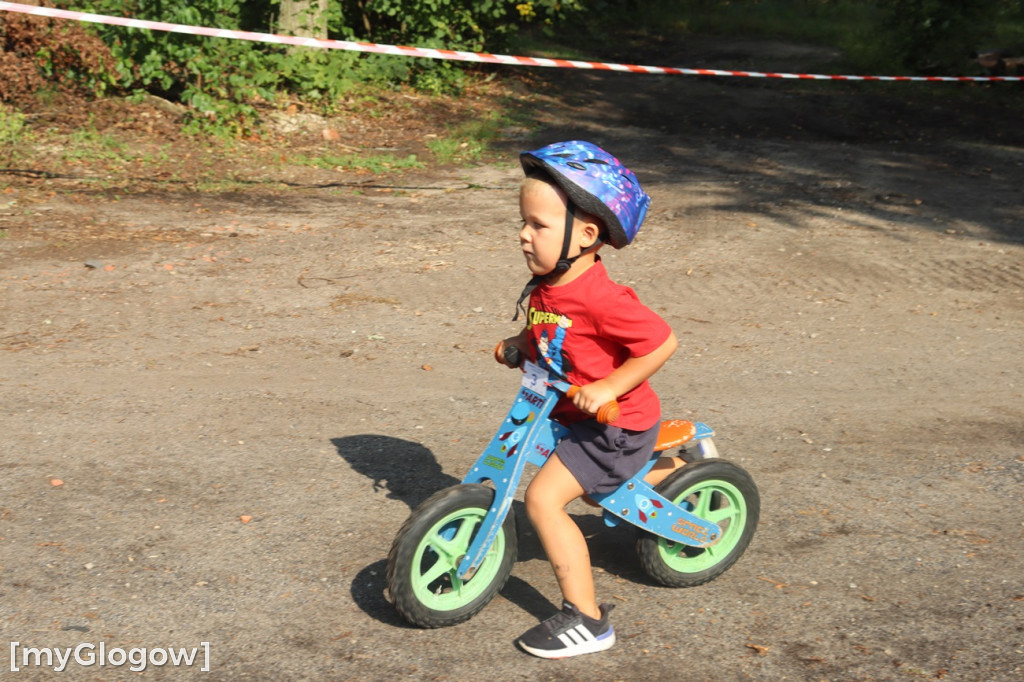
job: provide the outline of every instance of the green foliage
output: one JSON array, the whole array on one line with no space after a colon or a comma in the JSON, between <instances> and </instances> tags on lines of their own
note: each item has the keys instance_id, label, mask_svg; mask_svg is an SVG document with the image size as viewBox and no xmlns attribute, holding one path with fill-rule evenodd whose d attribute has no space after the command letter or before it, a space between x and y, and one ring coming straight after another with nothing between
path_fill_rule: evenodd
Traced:
<instances>
[{"instance_id":1,"label":"green foliage","mask_svg":"<svg viewBox=\"0 0 1024 682\"><path fill-rule=\"evenodd\" d=\"M674 35L679 34L745 36L792 40L817 44L836 45L852 30L872 22L875 14L874 0L647 0L641 3L630 0L605 0L588 2L588 21L597 21L610 30L621 31L624 26L630 31L653 35Z\"/></svg>"},{"instance_id":2,"label":"green foliage","mask_svg":"<svg viewBox=\"0 0 1024 682\"><path fill-rule=\"evenodd\" d=\"M504 52L525 33L547 33L554 56L576 55L581 58L612 58L628 45L629 35L727 34L776 38L835 46L845 52L853 67L964 70L968 53L980 47L1000 46L999 40L1024 41L1024 2L1020 0L330 0L325 22L330 38L470 51ZM189 106L188 129L238 138L256 128L258 104L296 98L327 112L354 89L408 84L433 94L459 91L468 69L483 68L447 61L280 46L109 26L93 27L109 48L117 65L102 69L80 67L84 56L58 39L47 39L31 47L45 73L55 82L72 78L96 94L116 86L129 91L143 90ZM57 0L56 4L94 12L185 24L276 33L281 0ZM447 141L437 141L438 156L465 156L463 140L446 152Z\"/></svg>"},{"instance_id":3,"label":"green foliage","mask_svg":"<svg viewBox=\"0 0 1024 682\"><path fill-rule=\"evenodd\" d=\"M260 53L252 45L239 41L210 39L173 33L105 26L97 29L109 46L123 73L120 85L128 89L140 88L166 98L179 101L192 108L188 129L239 135L249 129L255 122L254 101L273 98L278 79L264 70ZM231 29L241 28L242 0L207 0L197 5L180 0L116 2L112 0L94 0L79 8L100 13L194 25L214 26Z\"/></svg>"},{"instance_id":4,"label":"green foliage","mask_svg":"<svg viewBox=\"0 0 1024 682\"><path fill-rule=\"evenodd\" d=\"M93 160L124 161L126 156L125 145L116 137L112 135L98 132L95 127L92 116L86 124L72 133L62 154L62 158L67 161Z\"/></svg>"},{"instance_id":5,"label":"green foliage","mask_svg":"<svg viewBox=\"0 0 1024 682\"><path fill-rule=\"evenodd\" d=\"M466 66L444 61L327 50L287 48L250 42L105 26L95 28L109 46L123 73L118 85L130 90L140 88L157 95L189 105L192 115L187 129L238 136L248 133L256 124L256 104L287 93L328 109L344 94L364 84L383 86L405 83L432 93L452 92L460 87ZM552 25L581 4L579 0L342 0L330 2L326 23L331 38L471 51L499 51L522 24ZM182 24L274 33L281 0L87 0L74 3L74 9Z\"/></svg>"},{"instance_id":6,"label":"green foliage","mask_svg":"<svg viewBox=\"0 0 1024 682\"><path fill-rule=\"evenodd\" d=\"M592 29L618 34L625 25L631 31L651 35L677 34L744 36L789 40L836 47L844 53L846 65L857 69L947 73L953 75L971 71L970 54L982 48L1019 46L1024 40L1024 0L645 0L589 0L586 18Z\"/></svg>"},{"instance_id":7,"label":"green foliage","mask_svg":"<svg viewBox=\"0 0 1024 682\"><path fill-rule=\"evenodd\" d=\"M333 154L326 154L321 156L311 157L300 155L293 158L292 162L302 165L326 169L366 171L376 174L381 174L392 171L422 168L424 164L413 155L402 158L389 154L362 156L354 154L337 155Z\"/></svg>"},{"instance_id":8,"label":"green foliage","mask_svg":"<svg viewBox=\"0 0 1024 682\"><path fill-rule=\"evenodd\" d=\"M0 60L3 64L3 74L0 78L0 102L23 102L34 97L42 101L46 98L102 96L117 79L115 63L104 43L77 23L10 13L0 15Z\"/></svg>"},{"instance_id":9,"label":"green foliage","mask_svg":"<svg viewBox=\"0 0 1024 682\"><path fill-rule=\"evenodd\" d=\"M962 68L970 54L976 49L985 32L984 23L988 15L1002 0L876 0L883 11L882 28L883 46L902 66L917 70L943 71Z\"/></svg>"},{"instance_id":10,"label":"green foliage","mask_svg":"<svg viewBox=\"0 0 1024 682\"><path fill-rule=\"evenodd\" d=\"M563 2L552 0L535 0L524 2L520 0L379 0L369 3L358 0L342 0L342 18L349 17L358 18L370 39L376 42L411 44L426 47L476 51L486 49L499 50L508 44L507 39L524 22L554 23L565 18L567 11L580 8L581 2L574 0ZM358 32L358 26L349 23L347 27Z\"/></svg>"},{"instance_id":11,"label":"green foliage","mask_svg":"<svg viewBox=\"0 0 1024 682\"><path fill-rule=\"evenodd\" d=\"M36 57L43 75L48 81L57 85L58 89L68 92L88 93L96 97L102 96L116 84L119 78L115 65L103 52L103 46L80 36L81 28L64 22L51 27L50 41L36 52Z\"/></svg>"},{"instance_id":12,"label":"green foliage","mask_svg":"<svg viewBox=\"0 0 1024 682\"><path fill-rule=\"evenodd\" d=\"M674 38L682 35L744 37L792 41L805 44L835 47L845 55L842 66L831 64L832 68L856 68L890 66L881 50L876 47L879 17L880 13L875 0L648 0L641 2L626 0L604 0L600 2L589 2L586 23L599 40L605 35L636 34L640 36Z\"/></svg>"},{"instance_id":13,"label":"green foliage","mask_svg":"<svg viewBox=\"0 0 1024 682\"><path fill-rule=\"evenodd\" d=\"M565 19L570 11L581 7L579 0L392 0L343 0L332 4L332 11L328 18L328 28L332 37L349 40L475 52L485 51L498 52L508 49L511 39L524 24L552 25ZM408 83L421 90L435 94L458 91L467 66L443 60L417 59L378 55L358 55L350 67L350 76L358 82L379 84L400 82Z\"/></svg>"},{"instance_id":14,"label":"green foliage","mask_svg":"<svg viewBox=\"0 0 1024 682\"><path fill-rule=\"evenodd\" d=\"M25 117L22 113L11 110L4 106L0 106L0 149L2 153L0 160L5 166L9 166L19 157L19 149L29 138L29 134L25 124Z\"/></svg>"},{"instance_id":15,"label":"green foliage","mask_svg":"<svg viewBox=\"0 0 1024 682\"><path fill-rule=\"evenodd\" d=\"M428 140L426 145L441 164L476 161L488 150L489 144L499 137L501 129L510 123L498 112L494 112L448 129L446 136Z\"/></svg>"}]
</instances>

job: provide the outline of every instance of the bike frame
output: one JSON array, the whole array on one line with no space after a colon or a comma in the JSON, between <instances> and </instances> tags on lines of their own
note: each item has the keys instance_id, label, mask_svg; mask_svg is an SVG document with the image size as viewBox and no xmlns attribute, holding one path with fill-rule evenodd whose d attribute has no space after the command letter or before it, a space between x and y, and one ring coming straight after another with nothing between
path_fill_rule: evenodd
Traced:
<instances>
[{"instance_id":1,"label":"bike frame","mask_svg":"<svg viewBox=\"0 0 1024 682\"><path fill-rule=\"evenodd\" d=\"M523 363L523 381L516 398L501 426L463 480L463 484L491 483L495 489L494 501L477 530L476 536L459 565L457 574L460 579L468 580L483 561L509 511L526 465L543 466L560 440L568 434L568 429L550 418L551 411L571 385L531 361ZM688 546L708 547L722 535L719 526L701 518L660 495L643 479L661 455L656 451L650 460L638 473L611 492L589 496L604 509L605 525L614 526L624 521L651 533ZM690 440L699 442L702 452L714 457L713 432L706 424L695 423L696 433Z\"/></svg>"}]
</instances>

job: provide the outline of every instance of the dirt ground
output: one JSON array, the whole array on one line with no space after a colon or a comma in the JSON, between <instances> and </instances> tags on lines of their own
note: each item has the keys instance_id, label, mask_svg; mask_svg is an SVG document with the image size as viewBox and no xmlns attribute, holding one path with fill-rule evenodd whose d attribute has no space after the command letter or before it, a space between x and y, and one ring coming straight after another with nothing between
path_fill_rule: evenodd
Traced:
<instances>
[{"instance_id":1,"label":"dirt ground","mask_svg":"<svg viewBox=\"0 0 1024 682\"><path fill-rule=\"evenodd\" d=\"M1020 125L1020 86L859 86L555 72L523 74L516 91L534 126L508 129L494 156L479 163L380 176L265 162L308 145L416 151L444 126L416 101L402 118L356 116L334 123L339 139L323 141L320 121L302 119L290 138L246 145L198 171L189 163L200 155L148 111L148 137L175 144L166 174L50 164L43 149L25 166L0 170L0 409L0 627L5 671L29 647L209 647L210 679L469 679L485 674L497 680L774 680L1021 680L1024 663L1024 133ZM717 581L685 591L656 587L640 571L628 529L607 530L587 506L569 507L590 539L599 597L613 604L619 643L607 653L560 662L538 661L515 650L512 640L558 604L558 589L526 520L520 517L520 558L503 593L466 625L430 631L406 627L383 597L385 560L391 540L411 509L437 489L458 481L497 427L519 380L490 357L494 342L518 329L509 319L527 273L517 249L516 151L567 138L590 138L633 166L654 200L649 219L633 247L603 254L610 272L671 322L681 347L655 380L668 416L701 419L716 428L720 452L752 473L762 493L762 523L745 557ZM645 63L787 69L818 66L824 56L803 48L749 43L664 48ZM123 679L140 672L70 664L69 679ZM200 676L194 667L148 666L148 679ZM199 190L199 174L245 179L224 191ZM22 665L21 679L43 678L42 669Z\"/></svg>"}]
</instances>

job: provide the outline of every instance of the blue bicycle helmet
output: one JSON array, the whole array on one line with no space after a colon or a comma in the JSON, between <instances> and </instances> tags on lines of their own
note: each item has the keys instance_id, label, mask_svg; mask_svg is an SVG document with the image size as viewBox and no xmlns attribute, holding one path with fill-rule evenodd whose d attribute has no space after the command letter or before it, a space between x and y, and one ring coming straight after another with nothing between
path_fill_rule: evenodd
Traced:
<instances>
[{"instance_id":1,"label":"blue bicycle helmet","mask_svg":"<svg viewBox=\"0 0 1024 682\"><path fill-rule=\"evenodd\" d=\"M560 258L551 273L535 275L525 287L517 302L514 320L518 319L519 312L530 293L547 276L567 271L575 260L588 251L600 247L600 241L572 258L568 257L575 207L599 218L606 228L604 239L616 249L622 248L633 241L646 215L651 200L641 187L634 173L620 163L618 159L592 143L581 141L567 141L520 153L520 164L528 177L540 170L566 193L567 200L564 238Z\"/></svg>"},{"instance_id":2,"label":"blue bicycle helmet","mask_svg":"<svg viewBox=\"0 0 1024 682\"><path fill-rule=\"evenodd\" d=\"M634 173L620 163L618 159L594 144L583 141L568 141L549 145L537 150L520 153L520 162L525 173L529 174L536 169L546 172L563 191L574 205L601 219L607 229L608 242L616 249L622 248L633 241L646 215L651 200L641 187Z\"/></svg>"}]
</instances>

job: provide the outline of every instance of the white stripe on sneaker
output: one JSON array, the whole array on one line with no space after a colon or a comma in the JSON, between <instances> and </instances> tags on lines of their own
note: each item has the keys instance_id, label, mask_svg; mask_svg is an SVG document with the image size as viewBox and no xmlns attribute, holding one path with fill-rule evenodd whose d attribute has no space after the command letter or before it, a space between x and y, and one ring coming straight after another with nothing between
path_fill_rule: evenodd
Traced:
<instances>
[{"instance_id":1,"label":"white stripe on sneaker","mask_svg":"<svg viewBox=\"0 0 1024 682\"><path fill-rule=\"evenodd\" d=\"M595 637L585 625L581 623L571 630L581 638L577 643L581 643L589 641L593 641Z\"/></svg>"},{"instance_id":2,"label":"white stripe on sneaker","mask_svg":"<svg viewBox=\"0 0 1024 682\"><path fill-rule=\"evenodd\" d=\"M560 640L568 649L596 639L594 635L582 624L580 624L559 635Z\"/></svg>"}]
</instances>

